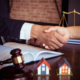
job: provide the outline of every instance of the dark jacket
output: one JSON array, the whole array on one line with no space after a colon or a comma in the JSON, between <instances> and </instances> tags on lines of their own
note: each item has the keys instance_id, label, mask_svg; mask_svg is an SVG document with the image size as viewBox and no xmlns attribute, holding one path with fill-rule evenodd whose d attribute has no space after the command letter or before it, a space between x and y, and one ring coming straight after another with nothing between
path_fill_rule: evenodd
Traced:
<instances>
[{"instance_id":1,"label":"dark jacket","mask_svg":"<svg viewBox=\"0 0 80 80\"><path fill-rule=\"evenodd\" d=\"M10 9L9 4L9 0L0 0L0 15L1 17L10 18Z\"/></svg>"},{"instance_id":2,"label":"dark jacket","mask_svg":"<svg viewBox=\"0 0 80 80\"><path fill-rule=\"evenodd\" d=\"M5 41L8 42L20 42L24 43L26 41L22 40L19 39L20 35L20 30L22 26L22 25L24 22L25 21L15 20L10 19L10 13L9 0L0 0L0 17L1 15L0 19L0 38L2 38L1 36L3 36ZM0 41L0 45L2 42L3 41ZM0 39L0 40L1 40L2 39Z\"/></svg>"},{"instance_id":3,"label":"dark jacket","mask_svg":"<svg viewBox=\"0 0 80 80\"><path fill-rule=\"evenodd\" d=\"M20 37L20 31L22 26L24 22L24 21L19 20L9 19L1 17L0 18L0 36L3 36L6 42L10 42L8 41L15 42L21 42Z\"/></svg>"}]
</instances>

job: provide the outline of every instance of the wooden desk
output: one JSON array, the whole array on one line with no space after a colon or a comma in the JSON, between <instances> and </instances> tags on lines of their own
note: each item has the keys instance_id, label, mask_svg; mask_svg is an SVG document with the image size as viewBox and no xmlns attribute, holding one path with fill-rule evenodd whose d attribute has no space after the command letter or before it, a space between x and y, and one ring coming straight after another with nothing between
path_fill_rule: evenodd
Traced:
<instances>
[{"instance_id":1,"label":"wooden desk","mask_svg":"<svg viewBox=\"0 0 80 80\"><path fill-rule=\"evenodd\" d=\"M47 61L50 65L51 67L50 76L37 76L36 73L37 75L36 64L38 62L34 63L26 64L27 68L28 67L33 71L34 75L34 79L32 80L80 80L80 45L75 45L67 44L65 45L61 48L58 50L57 51L64 53L66 54L63 56L58 57L49 59L47 59ZM65 58L70 64L72 68L72 70L73 76L57 76L56 69L58 69L58 62L63 58ZM22 79L23 78L19 78L19 80L22 80ZM27 80L28 79L23 79L23 80ZM18 79L13 79L16 80Z\"/></svg>"},{"instance_id":2,"label":"wooden desk","mask_svg":"<svg viewBox=\"0 0 80 80\"><path fill-rule=\"evenodd\" d=\"M66 54L63 56L58 57L50 59L47 60L47 61L50 65L51 67L50 76L45 76L47 77L43 76L36 76L36 72L37 74L35 66L34 68L34 80L80 80L80 45L67 44L65 45L61 48L58 50L57 51L64 53ZM65 58L70 64L72 68L72 70L73 76L57 76L56 69L58 69L58 62L63 58ZM36 65L36 63L32 64L35 65ZM43 78L45 79L40 79ZM29 64L28 65L29 67Z\"/></svg>"}]
</instances>

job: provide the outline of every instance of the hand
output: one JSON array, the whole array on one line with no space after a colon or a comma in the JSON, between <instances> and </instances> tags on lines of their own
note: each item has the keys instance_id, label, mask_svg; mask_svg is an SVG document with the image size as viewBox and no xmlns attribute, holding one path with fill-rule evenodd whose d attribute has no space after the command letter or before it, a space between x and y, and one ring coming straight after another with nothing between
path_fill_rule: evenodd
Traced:
<instances>
[{"instance_id":1,"label":"hand","mask_svg":"<svg viewBox=\"0 0 80 80\"><path fill-rule=\"evenodd\" d=\"M47 45L47 47L48 45L50 49L55 50L53 49L58 49L58 48L63 46L63 44L59 41L63 40L63 36L56 32L57 31L52 31L45 33L44 31L52 27L53 28L55 27L51 26L43 26L37 25L33 25L31 31L31 37L37 38L39 40L43 43Z\"/></svg>"},{"instance_id":2,"label":"hand","mask_svg":"<svg viewBox=\"0 0 80 80\"><path fill-rule=\"evenodd\" d=\"M35 38L30 38L28 41L28 45L30 45L43 48L48 49L50 48L39 40Z\"/></svg>"},{"instance_id":3,"label":"hand","mask_svg":"<svg viewBox=\"0 0 80 80\"><path fill-rule=\"evenodd\" d=\"M28 40L28 44L31 45L39 47L42 47L42 42L35 38L31 38Z\"/></svg>"},{"instance_id":4,"label":"hand","mask_svg":"<svg viewBox=\"0 0 80 80\"><path fill-rule=\"evenodd\" d=\"M70 35L68 29L63 27L53 27L55 28L50 28L44 31L45 32L55 31L61 35L62 37L63 35L63 40L60 40L61 43L66 44L67 43L69 38L70 38Z\"/></svg>"},{"instance_id":5,"label":"hand","mask_svg":"<svg viewBox=\"0 0 80 80\"><path fill-rule=\"evenodd\" d=\"M58 40L59 38L59 42L63 44L65 44L69 41L68 40L70 37L69 31L65 28L63 27L52 27L54 28L50 28L44 31L45 32L55 31L63 37L62 40L59 36L58 38L56 34L55 37L57 37ZM47 46L48 49L50 47L48 46ZM44 45L45 47L46 48L46 45ZM61 47L60 45L59 47Z\"/></svg>"}]
</instances>

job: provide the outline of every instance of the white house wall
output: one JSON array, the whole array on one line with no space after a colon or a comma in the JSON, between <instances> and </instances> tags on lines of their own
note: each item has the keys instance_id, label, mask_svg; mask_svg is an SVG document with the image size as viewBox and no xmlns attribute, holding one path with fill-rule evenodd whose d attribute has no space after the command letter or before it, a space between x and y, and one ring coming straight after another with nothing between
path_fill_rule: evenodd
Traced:
<instances>
[{"instance_id":1,"label":"white house wall","mask_svg":"<svg viewBox=\"0 0 80 80\"><path fill-rule=\"evenodd\" d=\"M68 73L69 75L70 73L70 67Z\"/></svg>"},{"instance_id":2,"label":"white house wall","mask_svg":"<svg viewBox=\"0 0 80 80\"><path fill-rule=\"evenodd\" d=\"M61 74L61 66L59 69L59 74Z\"/></svg>"},{"instance_id":3,"label":"white house wall","mask_svg":"<svg viewBox=\"0 0 80 80\"><path fill-rule=\"evenodd\" d=\"M41 67L40 65L37 71L39 72L37 72L39 76L40 74L41 76Z\"/></svg>"},{"instance_id":4,"label":"white house wall","mask_svg":"<svg viewBox=\"0 0 80 80\"><path fill-rule=\"evenodd\" d=\"M46 74L49 75L49 69L46 65Z\"/></svg>"}]
</instances>

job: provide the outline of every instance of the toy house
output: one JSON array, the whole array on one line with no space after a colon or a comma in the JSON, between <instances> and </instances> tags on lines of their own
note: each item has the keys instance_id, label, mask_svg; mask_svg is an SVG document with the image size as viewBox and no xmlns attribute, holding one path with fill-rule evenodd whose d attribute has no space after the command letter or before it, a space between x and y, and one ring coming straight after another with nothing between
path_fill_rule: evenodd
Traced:
<instances>
[{"instance_id":1,"label":"toy house","mask_svg":"<svg viewBox=\"0 0 80 80\"><path fill-rule=\"evenodd\" d=\"M71 73L71 67L68 61L64 58L58 63L59 70L59 74L64 75L70 75Z\"/></svg>"},{"instance_id":2,"label":"toy house","mask_svg":"<svg viewBox=\"0 0 80 80\"><path fill-rule=\"evenodd\" d=\"M37 63L37 75L49 75L49 70L51 70L49 63L43 58Z\"/></svg>"}]
</instances>

